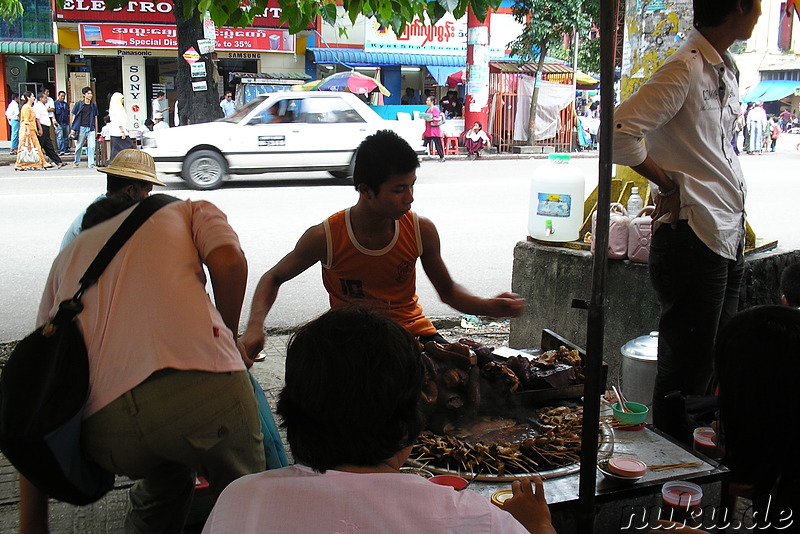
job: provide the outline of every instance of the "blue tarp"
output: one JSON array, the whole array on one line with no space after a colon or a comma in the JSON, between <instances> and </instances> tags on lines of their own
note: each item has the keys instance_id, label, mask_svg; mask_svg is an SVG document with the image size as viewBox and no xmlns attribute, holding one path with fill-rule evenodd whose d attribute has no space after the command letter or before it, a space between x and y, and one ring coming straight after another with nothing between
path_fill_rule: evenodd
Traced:
<instances>
[{"instance_id":1,"label":"blue tarp","mask_svg":"<svg viewBox=\"0 0 800 534\"><path fill-rule=\"evenodd\" d=\"M787 96L794 94L797 89L800 88L800 81L786 80L767 80L761 82L753 89L746 94L742 99L745 102L758 101L767 102L779 100Z\"/></svg>"},{"instance_id":2,"label":"blue tarp","mask_svg":"<svg viewBox=\"0 0 800 534\"><path fill-rule=\"evenodd\" d=\"M465 69L465 66L455 67L448 67L426 66L427 69L431 75L436 81L438 86L445 86L447 81L447 77L458 72Z\"/></svg>"}]
</instances>

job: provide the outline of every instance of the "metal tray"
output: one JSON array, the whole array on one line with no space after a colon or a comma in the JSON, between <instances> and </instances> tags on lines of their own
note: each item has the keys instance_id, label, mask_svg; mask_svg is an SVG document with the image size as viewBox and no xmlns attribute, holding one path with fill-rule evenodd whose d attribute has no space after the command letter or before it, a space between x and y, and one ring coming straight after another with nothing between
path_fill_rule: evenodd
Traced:
<instances>
[{"instance_id":1,"label":"metal tray","mask_svg":"<svg viewBox=\"0 0 800 534\"><path fill-rule=\"evenodd\" d=\"M517 479L528 478L532 475L537 475L544 479L551 479L579 473L580 463L570 465L548 470L533 473L498 475L494 474L476 474L475 472L450 470L433 466L429 463L423 463L410 459L405 464L418 468L422 468L435 474L456 475L470 480L472 479L484 482L512 482ZM598 448L598 460L603 460L611 457L614 449L614 429L607 423L600 423L600 436L604 438L603 442Z\"/></svg>"}]
</instances>

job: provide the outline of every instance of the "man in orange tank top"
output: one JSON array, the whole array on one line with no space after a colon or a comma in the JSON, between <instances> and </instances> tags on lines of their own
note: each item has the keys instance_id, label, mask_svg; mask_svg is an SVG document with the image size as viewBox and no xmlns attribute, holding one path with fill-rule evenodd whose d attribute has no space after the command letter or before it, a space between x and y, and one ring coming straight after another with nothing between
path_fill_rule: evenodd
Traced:
<instances>
[{"instance_id":1,"label":"man in orange tank top","mask_svg":"<svg viewBox=\"0 0 800 534\"><path fill-rule=\"evenodd\" d=\"M524 300L514 293L503 293L493 298L478 297L453 281L441 257L439 234L431 221L410 211L419 159L407 142L393 132L385 130L367 137L357 149L353 180L359 197L355 205L334 215L307 230L298 241L294 249L261 277L255 292L246 332L241 338L249 356L255 357L264 345L264 321L276 298L281 285L302 273L317 263L321 263L323 283L329 295L331 306L360 305L379 311L400 324L424 343L429 340L444 341L428 318L424 315L416 294L416 260L420 259L425 272L443 302L466 314L505 317L519 316L524 308Z\"/></svg>"}]
</instances>

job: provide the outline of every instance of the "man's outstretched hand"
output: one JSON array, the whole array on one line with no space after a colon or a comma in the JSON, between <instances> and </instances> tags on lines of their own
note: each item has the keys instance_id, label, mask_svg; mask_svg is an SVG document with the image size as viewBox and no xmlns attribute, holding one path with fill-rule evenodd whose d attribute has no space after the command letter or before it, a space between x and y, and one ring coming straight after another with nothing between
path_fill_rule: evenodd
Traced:
<instances>
[{"instance_id":1,"label":"man's outstretched hand","mask_svg":"<svg viewBox=\"0 0 800 534\"><path fill-rule=\"evenodd\" d=\"M506 292L486 300L486 308L482 314L493 317L517 317L521 315L525 308L525 300L517 294L510 292Z\"/></svg>"}]
</instances>

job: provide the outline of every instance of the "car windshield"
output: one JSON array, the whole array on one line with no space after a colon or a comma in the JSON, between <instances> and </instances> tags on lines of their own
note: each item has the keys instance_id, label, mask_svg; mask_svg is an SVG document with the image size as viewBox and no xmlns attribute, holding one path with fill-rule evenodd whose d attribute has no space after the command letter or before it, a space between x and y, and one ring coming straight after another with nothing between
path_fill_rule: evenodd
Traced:
<instances>
[{"instance_id":1,"label":"car windshield","mask_svg":"<svg viewBox=\"0 0 800 534\"><path fill-rule=\"evenodd\" d=\"M267 95L261 95L246 103L242 108L236 110L232 115L218 120L226 122L238 123L254 109L260 105L267 97Z\"/></svg>"}]
</instances>

